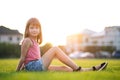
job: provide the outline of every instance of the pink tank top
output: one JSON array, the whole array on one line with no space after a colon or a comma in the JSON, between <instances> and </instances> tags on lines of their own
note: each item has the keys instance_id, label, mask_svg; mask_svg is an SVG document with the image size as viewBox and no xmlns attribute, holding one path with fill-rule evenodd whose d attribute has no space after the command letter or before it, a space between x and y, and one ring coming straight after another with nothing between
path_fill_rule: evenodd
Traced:
<instances>
[{"instance_id":1,"label":"pink tank top","mask_svg":"<svg viewBox=\"0 0 120 80\"><path fill-rule=\"evenodd\" d=\"M41 58L41 56L39 55L41 55L39 46L37 42L31 39L31 40L33 43L33 45L28 49L25 61L25 65L26 64L31 61L36 60Z\"/></svg>"}]
</instances>

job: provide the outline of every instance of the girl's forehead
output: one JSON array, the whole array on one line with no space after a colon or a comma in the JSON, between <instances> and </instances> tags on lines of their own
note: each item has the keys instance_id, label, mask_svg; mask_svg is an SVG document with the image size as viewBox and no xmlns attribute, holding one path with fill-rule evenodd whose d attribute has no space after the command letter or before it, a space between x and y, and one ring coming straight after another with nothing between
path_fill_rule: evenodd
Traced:
<instances>
[{"instance_id":1,"label":"girl's forehead","mask_svg":"<svg viewBox=\"0 0 120 80\"><path fill-rule=\"evenodd\" d=\"M40 26L39 23L30 23L30 26Z\"/></svg>"}]
</instances>

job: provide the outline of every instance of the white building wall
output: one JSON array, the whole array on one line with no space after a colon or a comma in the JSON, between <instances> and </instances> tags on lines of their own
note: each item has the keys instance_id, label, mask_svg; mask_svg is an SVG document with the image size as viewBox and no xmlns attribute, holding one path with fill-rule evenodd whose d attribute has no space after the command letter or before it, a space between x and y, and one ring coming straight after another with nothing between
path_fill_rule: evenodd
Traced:
<instances>
[{"instance_id":1,"label":"white building wall","mask_svg":"<svg viewBox=\"0 0 120 80\"><path fill-rule=\"evenodd\" d=\"M116 27L116 26L112 27L109 27L105 28L105 34L103 35L92 35L88 37L86 35L83 39L83 45L82 43L83 47L88 46L112 46L116 47L117 50L120 50L120 26ZM84 41L87 39L88 39L88 42Z\"/></svg>"},{"instance_id":2,"label":"white building wall","mask_svg":"<svg viewBox=\"0 0 120 80\"><path fill-rule=\"evenodd\" d=\"M106 28L106 37L107 35L112 42L113 42L113 46L115 46L117 50L120 50L120 26L113 26L115 27L110 27Z\"/></svg>"},{"instance_id":3,"label":"white building wall","mask_svg":"<svg viewBox=\"0 0 120 80\"><path fill-rule=\"evenodd\" d=\"M21 41L22 37L21 35L0 35L0 42L4 42L17 44Z\"/></svg>"}]
</instances>

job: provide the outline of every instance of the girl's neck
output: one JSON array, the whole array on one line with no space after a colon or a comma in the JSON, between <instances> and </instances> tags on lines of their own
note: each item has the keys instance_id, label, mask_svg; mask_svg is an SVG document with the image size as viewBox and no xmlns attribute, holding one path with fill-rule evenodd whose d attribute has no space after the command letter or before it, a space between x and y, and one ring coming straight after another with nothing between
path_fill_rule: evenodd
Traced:
<instances>
[{"instance_id":1,"label":"girl's neck","mask_svg":"<svg viewBox=\"0 0 120 80\"><path fill-rule=\"evenodd\" d=\"M30 35L30 39L32 39L36 41L37 41L37 37L31 37Z\"/></svg>"}]
</instances>

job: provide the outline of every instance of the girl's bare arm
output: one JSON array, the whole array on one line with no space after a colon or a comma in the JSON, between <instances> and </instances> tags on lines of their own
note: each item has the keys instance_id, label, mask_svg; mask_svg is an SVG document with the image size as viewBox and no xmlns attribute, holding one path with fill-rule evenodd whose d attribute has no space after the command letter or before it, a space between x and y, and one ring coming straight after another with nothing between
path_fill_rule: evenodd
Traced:
<instances>
[{"instance_id":1,"label":"girl's bare arm","mask_svg":"<svg viewBox=\"0 0 120 80\"><path fill-rule=\"evenodd\" d=\"M26 38L23 43L21 47L21 55L18 66L17 67L16 71L19 71L23 69L24 67L24 63L26 55L27 52L29 48L32 44L32 43L29 38Z\"/></svg>"}]
</instances>

